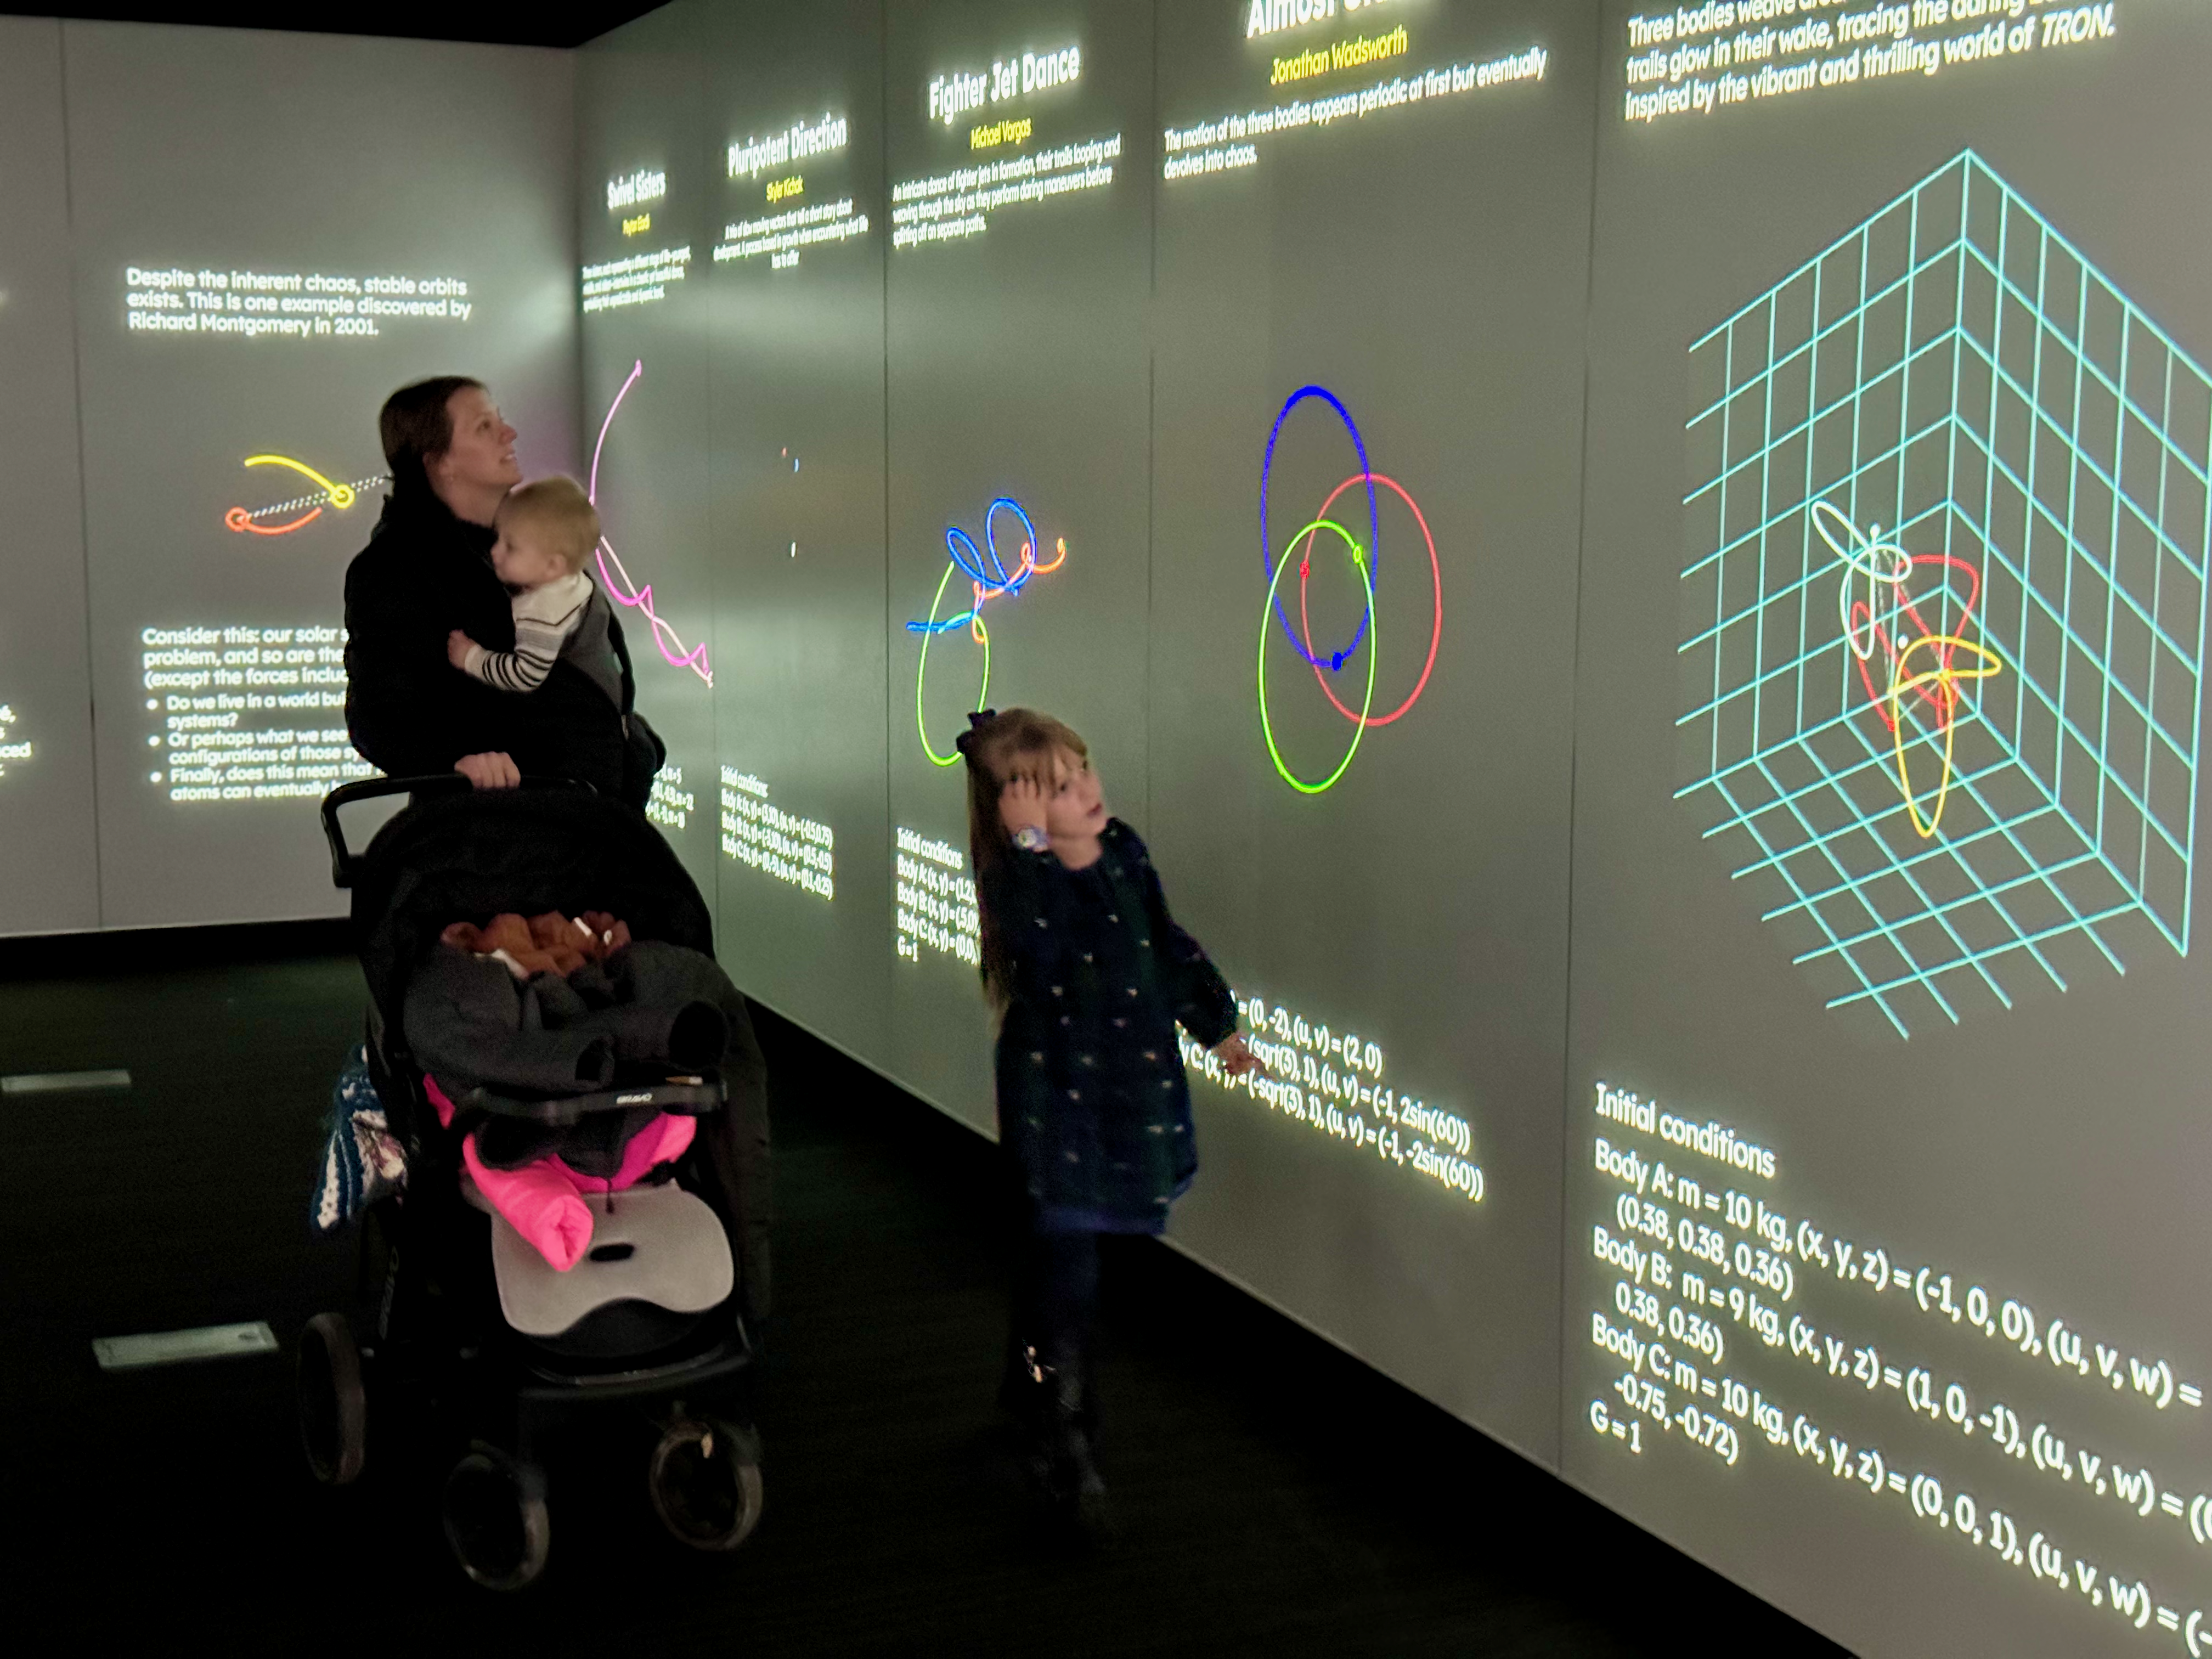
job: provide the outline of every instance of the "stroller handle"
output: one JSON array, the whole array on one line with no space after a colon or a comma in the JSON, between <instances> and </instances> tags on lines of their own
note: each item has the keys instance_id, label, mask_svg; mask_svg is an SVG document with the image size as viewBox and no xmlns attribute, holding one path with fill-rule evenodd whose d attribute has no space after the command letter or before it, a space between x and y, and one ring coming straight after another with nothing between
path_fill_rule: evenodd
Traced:
<instances>
[{"instance_id":1,"label":"stroller handle","mask_svg":"<svg viewBox=\"0 0 2212 1659\"><path fill-rule=\"evenodd\" d=\"M340 810L365 801L399 795L421 796L467 793L474 787L466 776L458 771L406 777L377 777L344 784L329 793L320 803L321 823L331 853L333 884L339 889L350 889L358 869L359 859L349 848L339 819ZM524 778L520 787L565 789L596 795L599 792L588 781L550 775L535 775Z\"/></svg>"},{"instance_id":2,"label":"stroller handle","mask_svg":"<svg viewBox=\"0 0 2212 1659\"><path fill-rule=\"evenodd\" d=\"M327 793L320 804L321 824L331 854L333 884L339 889L350 889L359 861L349 848L338 816L343 808L368 800L401 795L445 793L471 787L465 775L456 772L410 777L376 777L343 785Z\"/></svg>"}]
</instances>

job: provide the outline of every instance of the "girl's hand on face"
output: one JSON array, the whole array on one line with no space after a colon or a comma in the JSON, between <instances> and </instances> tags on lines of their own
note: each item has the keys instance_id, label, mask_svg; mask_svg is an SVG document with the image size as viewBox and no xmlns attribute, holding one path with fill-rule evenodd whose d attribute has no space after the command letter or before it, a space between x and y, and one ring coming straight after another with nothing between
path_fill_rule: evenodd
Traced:
<instances>
[{"instance_id":1,"label":"girl's hand on face","mask_svg":"<svg viewBox=\"0 0 2212 1659\"><path fill-rule=\"evenodd\" d=\"M1045 791L1034 776L1017 775L1004 784L1000 799L1001 821L1011 837L1025 829L1045 830L1047 822Z\"/></svg>"},{"instance_id":2,"label":"girl's hand on face","mask_svg":"<svg viewBox=\"0 0 2212 1659\"><path fill-rule=\"evenodd\" d=\"M1212 1051L1221 1061L1226 1075L1232 1079L1254 1071L1271 1079L1273 1073L1249 1048L1243 1034L1234 1034Z\"/></svg>"}]
</instances>

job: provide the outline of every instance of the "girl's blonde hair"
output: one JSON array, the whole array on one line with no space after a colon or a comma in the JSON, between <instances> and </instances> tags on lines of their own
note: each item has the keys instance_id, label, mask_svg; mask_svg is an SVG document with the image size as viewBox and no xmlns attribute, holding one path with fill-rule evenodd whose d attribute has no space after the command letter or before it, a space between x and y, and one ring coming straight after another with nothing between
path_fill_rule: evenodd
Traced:
<instances>
[{"instance_id":1,"label":"girl's blonde hair","mask_svg":"<svg viewBox=\"0 0 2212 1659\"><path fill-rule=\"evenodd\" d=\"M989 896L1005 872L1012 846L1000 815L1000 799L1006 785L1018 776L1033 776L1048 792L1054 785L1054 758L1062 752L1087 763L1089 752L1083 738L1062 721L1037 711L1018 708L1001 712L987 710L970 715L970 728L957 743L967 763L970 850L978 896L981 966L987 994L994 1005L1003 1008L1012 991L1012 959L1005 938L992 915Z\"/></svg>"}]
</instances>

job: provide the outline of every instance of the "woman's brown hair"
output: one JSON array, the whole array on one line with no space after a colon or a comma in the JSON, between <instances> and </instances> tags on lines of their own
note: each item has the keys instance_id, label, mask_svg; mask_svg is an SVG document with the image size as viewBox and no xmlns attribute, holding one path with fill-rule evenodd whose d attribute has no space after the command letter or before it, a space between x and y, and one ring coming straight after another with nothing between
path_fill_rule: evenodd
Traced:
<instances>
[{"instance_id":1,"label":"woman's brown hair","mask_svg":"<svg viewBox=\"0 0 2212 1659\"><path fill-rule=\"evenodd\" d=\"M1006 784L1017 777L1033 777L1048 792L1054 784L1054 759L1063 752L1087 764L1089 752L1084 740L1065 723L1035 710L1018 708L1001 712L986 710L970 716L970 728L957 742L967 763L970 852L978 897L981 965L987 994L994 1006L1003 1008L1011 994L1012 963L1006 942L992 915L988 896L1004 876L1012 846L1000 812L1000 796Z\"/></svg>"},{"instance_id":2,"label":"woman's brown hair","mask_svg":"<svg viewBox=\"0 0 2212 1659\"><path fill-rule=\"evenodd\" d=\"M380 435L396 495L405 499L431 493L426 464L450 449L453 435L449 404L454 394L466 388L485 390L482 382L470 376L446 375L416 382L392 392L383 405L379 416Z\"/></svg>"}]
</instances>

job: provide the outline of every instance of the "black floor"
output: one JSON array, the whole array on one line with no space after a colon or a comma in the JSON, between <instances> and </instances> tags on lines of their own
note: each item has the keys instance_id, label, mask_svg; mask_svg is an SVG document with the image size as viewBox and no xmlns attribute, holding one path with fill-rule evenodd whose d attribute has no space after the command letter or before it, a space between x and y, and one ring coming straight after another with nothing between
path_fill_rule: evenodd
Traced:
<instances>
[{"instance_id":1,"label":"black floor","mask_svg":"<svg viewBox=\"0 0 2212 1659\"><path fill-rule=\"evenodd\" d=\"M343 1305L350 1247L311 1240L304 1216L329 1079L361 1018L360 976L329 931L295 927L9 945L0 957L0 1074L127 1066L129 1093L0 1097L0 1231L9 1314L1 1373L11 1626L71 1629L89 1643L264 1651L731 1653L1004 1652L1603 1656L1678 1653L1682 1629L1719 1655L1800 1655L1838 1650L1161 1247L1135 1240L1108 1256L1105 1465L1125 1538L1103 1557L1073 1559L1039 1540L1011 1460L988 1431L1003 1328L988 1149L972 1135L769 1016L760 1021L775 1082L778 1314L762 1396L768 1508L759 1533L734 1559L699 1558L665 1540L646 1503L641 1449L617 1437L554 1464L552 1565L539 1587L505 1599L471 1589L447 1561L428 1493L391 1479L334 1495L311 1486L293 1438L288 1359L254 1358L110 1377L94 1364L94 1337L263 1318L288 1339L319 1307ZM1414 1435L1431 1451L1418 1468L1379 1452Z\"/></svg>"}]
</instances>

